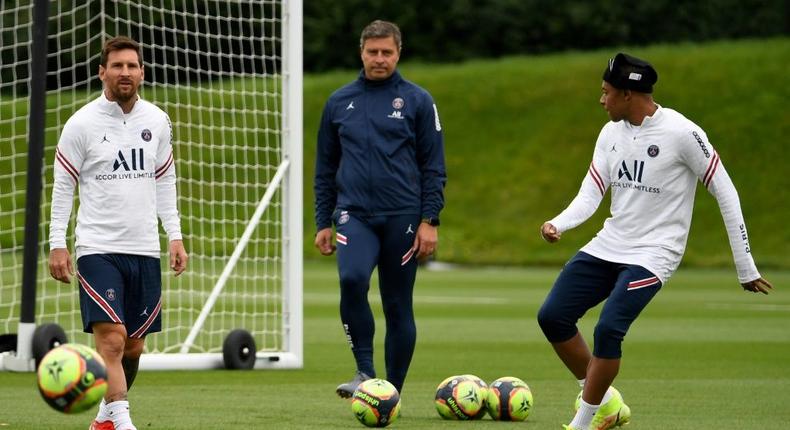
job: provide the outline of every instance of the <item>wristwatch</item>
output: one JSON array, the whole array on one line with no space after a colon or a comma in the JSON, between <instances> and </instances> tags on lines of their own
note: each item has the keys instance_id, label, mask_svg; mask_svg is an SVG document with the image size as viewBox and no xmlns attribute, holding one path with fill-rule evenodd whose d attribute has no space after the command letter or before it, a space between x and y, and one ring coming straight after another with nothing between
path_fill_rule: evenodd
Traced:
<instances>
[{"instance_id":1,"label":"wristwatch","mask_svg":"<svg viewBox=\"0 0 790 430\"><path fill-rule=\"evenodd\" d=\"M438 217L426 217L421 219L421 223L426 223L432 226L436 227L440 225L440 222Z\"/></svg>"}]
</instances>

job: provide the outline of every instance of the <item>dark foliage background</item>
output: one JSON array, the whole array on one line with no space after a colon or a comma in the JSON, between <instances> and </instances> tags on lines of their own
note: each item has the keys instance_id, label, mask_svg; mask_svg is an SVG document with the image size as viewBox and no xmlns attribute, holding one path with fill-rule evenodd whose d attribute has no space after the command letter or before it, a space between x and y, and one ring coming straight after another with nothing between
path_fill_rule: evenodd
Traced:
<instances>
[{"instance_id":1,"label":"dark foliage background","mask_svg":"<svg viewBox=\"0 0 790 430\"><path fill-rule=\"evenodd\" d=\"M627 45L634 46L668 42L764 37L788 34L788 2L783 0L654 0L647 2L623 2L618 0L350 0L306 0L304 4L304 66L306 73L359 67L359 58L355 54L362 28L373 19L386 19L398 23L404 35L404 58L426 62L458 62L470 59ZM276 41L281 33L278 18L280 11L276 5L248 2L232 3L180 0L142 0L120 8L118 2L110 0L59 0L50 2L50 53L72 45L80 47L59 58L50 55L48 90L81 85L97 69L102 30L109 35L127 34L140 40L147 46L177 46L182 50L157 50L146 59L147 79L163 82L188 77L193 81L211 79L238 70L275 71L280 57ZM28 18L28 9L20 13L3 13L0 20L0 92L26 93L26 88L10 88L11 82L19 82L27 76L26 52L28 35L22 21ZM210 37L219 25L227 26L227 20L191 20L182 18L198 11L219 17L250 16L264 18L253 27L229 25L233 37ZM228 54L208 57L190 53L190 47ZM6 12L14 6L30 5L31 0L3 0ZM103 9L110 19L104 22L95 18ZM232 58L244 58L244 65Z\"/></svg>"},{"instance_id":2,"label":"dark foliage background","mask_svg":"<svg viewBox=\"0 0 790 430\"><path fill-rule=\"evenodd\" d=\"M619 0L397 0L348 0L341 2L333 0L309 0L304 3L304 70L311 72L358 67L359 57L348 52L358 48L360 32L365 25L376 18L397 22L403 32L405 58L430 62L443 62L569 50L582 50L609 46L654 44L662 42L697 41L773 36L788 33L788 2L784 0L654 0L643 2L623 2Z\"/></svg>"}]
</instances>

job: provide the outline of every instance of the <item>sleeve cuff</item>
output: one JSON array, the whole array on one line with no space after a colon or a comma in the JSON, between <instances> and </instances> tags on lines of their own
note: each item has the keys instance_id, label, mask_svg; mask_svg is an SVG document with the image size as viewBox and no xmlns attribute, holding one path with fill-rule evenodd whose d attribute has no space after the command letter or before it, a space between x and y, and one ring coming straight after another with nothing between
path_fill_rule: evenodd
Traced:
<instances>
[{"instance_id":1,"label":"sleeve cuff","mask_svg":"<svg viewBox=\"0 0 790 430\"><path fill-rule=\"evenodd\" d=\"M54 241L50 240L49 245L49 247L50 251L54 249L63 249L67 248L67 246L65 240L60 240Z\"/></svg>"}]
</instances>

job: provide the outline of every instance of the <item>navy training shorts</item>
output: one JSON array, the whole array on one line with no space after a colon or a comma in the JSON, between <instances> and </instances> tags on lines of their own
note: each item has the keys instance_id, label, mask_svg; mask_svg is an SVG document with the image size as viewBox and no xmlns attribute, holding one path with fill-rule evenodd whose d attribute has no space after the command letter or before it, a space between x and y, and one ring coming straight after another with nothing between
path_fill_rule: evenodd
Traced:
<instances>
[{"instance_id":1,"label":"navy training shorts","mask_svg":"<svg viewBox=\"0 0 790 430\"><path fill-rule=\"evenodd\" d=\"M160 259L146 256L122 254L91 254L79 258L77 262L77 277L80 284L80 305L84 331L92 334L92 324L98 322L110 322L124 324L129 338L143 338L146 334L161 331L161 276Z\"/></svg>"},{"instance_id":2,"label":"navy training shorts","mask_svg":"<svg viewBox=\"0 0 790 430\"><path fill-rule=\"evenodd\" d=\"M547 339L554 344L571 339L578 331L576 323L587 311L605 300L596 328L593 355L599 358L618 358L622 355L621 344L624 337L633 322L663 285L660 279L642 266L607 261L579 251L565 266L559 275L538 314L538 320Z\"/></svg>"}]
</instances>

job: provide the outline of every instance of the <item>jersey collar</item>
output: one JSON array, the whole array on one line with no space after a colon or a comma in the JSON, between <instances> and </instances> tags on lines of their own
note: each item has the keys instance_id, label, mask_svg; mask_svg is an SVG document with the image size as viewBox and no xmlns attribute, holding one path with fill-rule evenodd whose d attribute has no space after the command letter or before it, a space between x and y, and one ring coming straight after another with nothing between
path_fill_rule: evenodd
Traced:
<instances>
[{"instance_id":1,"label":"jersey collar","mask_svg":"<svg viewBox=\"0 0 790 430\"><path fill-rule=\"evenodd\" d=\"M642 122L641 126L648 126L652 124L660 122L663 117L663 110L662 106L656 103L657 108L653 115L645 117Z\"/></svg>"},{"instance_id":2,"label":"jersey collar","mask_svg":"<svg viewBox=\"0 0 790 430\"><path fill-rule=\"evenodd\" d=\"M656 103L657 108L653 115L644 117L640 125L632 125L629 121L625 120L621 121L626 129L635 130L643 129L652 125L660 123L664 115L663 109L660 105Z\"/></svg>"},{"instance_id":3,"label":"jersey collar","mask_svg":"<svg viewBox=\"0 0 790 430\"><path fill-rule=\"evenodd\" d=\"M99 105L102 111L109 115L114 116L123 116L124 114L120 106L117 102L108 100L103 89L99 98ZM139 101L141 100L138 93L136 101L130 112L130 114L135 111Z\"/></svg>"}]
</instances>

